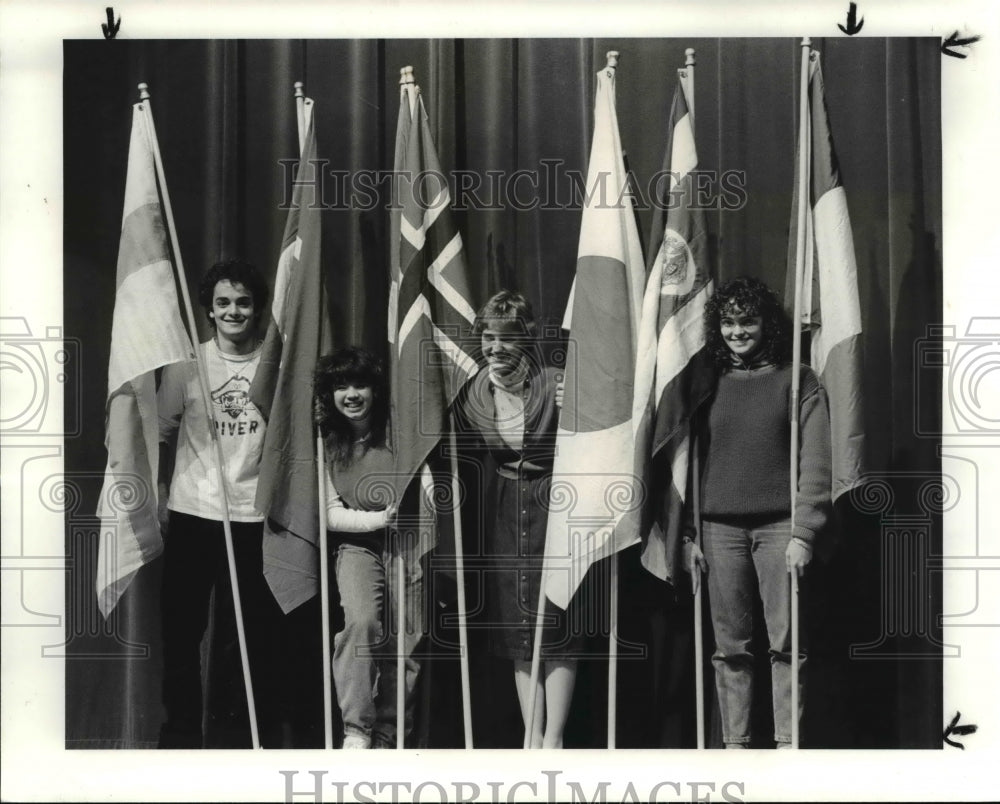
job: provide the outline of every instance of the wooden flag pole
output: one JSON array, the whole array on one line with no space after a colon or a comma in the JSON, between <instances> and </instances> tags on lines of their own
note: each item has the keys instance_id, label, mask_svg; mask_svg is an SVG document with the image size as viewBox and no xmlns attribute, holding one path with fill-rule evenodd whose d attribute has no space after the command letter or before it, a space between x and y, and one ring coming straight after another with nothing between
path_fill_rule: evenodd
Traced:
<instances>
[{"instance_id":1,"label":"wooden flag pole","mask_svg":"<svg viewBox=\"0 0 1000 804\"><path fill-rule=\"evenodd\" d=\"M316 426L316 455L317 469L319 556L321 611L321 635L323 672L324 744L325 749L333 749L332 708L333 704L332 683L332 657L330 639L329 547L328 543L325 447L321 433ZM300 159L304 152L306 132L304 82L294 82L294 90Z\"/></svg>"},{"instance_id":2,"label":"wooden flag pole","mask_svg":"<svg viewBox=\"0 0 1000 804\"><path fill-rule=\"evenodd\" d=\"M321 609L321 625L323 677L324 729L324 748L329 749L333 748L332 702L332 663L330 637L330 604L327 517L326 473L325 450L323 439L317 428L316 443L319 522L319 550Z\"/></svg>"},{"instance_id":3,"label":"wooden flag pole","mask_svg":"<svg viewBox=\"0 0 1000 804\"><path fill-rule=\"evenodd\" d=\"M405 626L404 596L405 592L405 561L403 557L402 543L403 535L397 527L395 531L396 561L396 609L397 631L396 668L397 673L396 694L396 748L401 751L405 746L405 642L404 636Z\"/></svg>"},{"instance_id":4,"label":"wooden flag pole","mask_svg":"<svg viewBox=\"0 0 1000 804\"><path fill-rule=\"evenodd\" d=\"M296 105L297 125L300 157L305 147L305 137L306 129L304 103L305 101L303 82L294 82L294 94Z\"/></svg>"},{"instance_id":5,"label":"wooden flag pole","mask_svg":"<svg viewBox=\"0 0 1000 804\"><path fill-rule=\"evenodd\" d=\"M694 587L694 617L696 708L696 748L705 749L705 710L703 612L703 593L700 565L695 565L692 580ZM702 534L700 508L700 475L699 446L697 436L692 433L691 442L692 481L692 504L694 513L695 543L701 550L703 539Z\"/></svg>"},{"instance_id":6,"label":"wooden flag pole","mask_svg":"<svg viewBox=\"0 0 1000 804\"><path fill-rule=\"evenodd\" d=\"M685 53L686 59L684 71L684 83L685 99L687 104L693 131L694 127L695 113L694 71L696 62L695 57L695 49L691 48L686 48Z\"/></svg>"},{"instance_id":7,"label":"wooden flag pole","mask_svg":"<svg viewBox=\"0 0 1000 804\"><path fill-rule=\"evenodd\" d=\"M457 444L454 413L450 411L450 452L452 497L455 539L455 555L457 598L459 622L460 668L463 709L463 720L465 744L466 749L473 749L473 742L467 625L467 614L465 588L463 534L461 519L461 510L458 504L460 492L458 469Z\"/></svg>"},{"instance_id":8,"label":"wooden flag pole","mask_svg":"<svg viewBox=\"0 0 1000 804\"><path fill-rule=\"evenodd\" d=\"M527 716L525 720L525 732L523 744L524 749L531 749L531 737L535 720L540 715L536 710L537 687L539 680L541 660L541 646L543 633L544 613L546 600L545 588L548 566L547 557L543 557L539 589L533 644L531 668L529 678L529 683Z\"/></svg>"},{"instance_id":9,"label":"wooden flag pole","mask_svg":"<svg viewBox=\"0 0 1000 804\"><path fill-rule=\"evenodd\" d=\"M395 560L397 574L396 586L397 649L396 654L397 678L396 699L397 703L396 714L396 748L402 750L405 745L405 663L404 658L405 642L403 636L405 625L403 598L405 590L405 582L404 575L405 565L402 548L402 535L397 527L395 534L396 555ZM413 112L414 102L410 89L416 89L412 66L407 66L400 69L401 102L405 95ZM399 322L389 322L395 325ZM397 270L394 265L392 271Z\"/></svg>"},{"instance_id":10,"label":"wooden flag pole","mask_svg":"<svg viewBox=\"0 0 1000 804\"><path fill-rule=\"evenodd\" d=\"M695 679L696 691L696 745L698 749L705 749L705 699L704 678L703 589L700 566L695 566L696 574L692 574L694 598ZM703 542L701 525L700 504L700 470L698 438L692 425L690 433L692 476L692 504L694 513L695 543L700 551ZM685 67L679 71L692 130L695 125L695 88L694 81L696 58L695 48L686 48L685 53Z\"/></svg>"},{"instance_id":11,"label":"wooden flag pole","mask_svg":"<svg viewBox=\"0 0 1000 804\"><path fill-rule=\"evenodd\" d=\"M235 616L253 748L260 749L257 719L246 642L242 607L236 570L229 506L224 467L225 461L213 414L206 368L200 352L192 307L182 259L155 127L148 84L140 83L138 89L148 117L149 127L148 132L153 150L154 162L160 183L167 229L169 234L177 268L178 276L196 360L197 371L212 442L215 448L216 464L223 514L223 526Z\"/></svg>"},{"instance_id":12,"label":"wooden flag pole","mask_svg":"<svg viewBox=\"0 0 1000 804\"><path fill-rule=\"evenodd\" d=\"M618 550L612 540L612 552L609 563L609 622L607 716L607 747L612 750L616 745L617 707L618 633L619 591L619 565ZM620 53L616 51L607 51L606 56L608 70L616 70ZM614 539L613 531L610 538Z\"/></svg>"},{"instance_id":13,"label":"wooden flag pole","mask_svg":"<svg viewBox=\"0 0 1000 804\"><path fill-rule=\"evenodd\" d=\"M801 43L801 75L799 121L799 169L795 279L793 325L792 381L790 402L791 408L791 443L789 472L791 500L791 525L794 533L798 475L800 373L801 352L801 287L804 273L807 215L809 204L809 98L808 93L811 40L806 36ZM799 622L798 577L796 569L791 568L791 677L791 747L796 750L799 746Z\"/></svg>"},{"instance_id":14,"label":"wooden flag pole","mask_svg":"<svg viewBox=\"0 0 1000 804\"><path fill-rule=\"evenodd\" d=\"M608 701L607 710L607 746L610 750L616 747L618 646L617 640L619 601L619 572L618 551L614 550L610 556L609 611Z\"/></svg>"}]
</instances>

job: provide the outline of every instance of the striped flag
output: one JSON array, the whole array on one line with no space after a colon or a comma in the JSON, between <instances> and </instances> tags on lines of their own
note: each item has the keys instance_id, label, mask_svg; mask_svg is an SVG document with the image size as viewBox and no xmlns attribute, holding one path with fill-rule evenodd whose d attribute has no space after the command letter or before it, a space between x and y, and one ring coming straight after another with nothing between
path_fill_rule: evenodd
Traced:
<instances>
[{"instance_id":1,"label":"striped flag","mask_svg":"<svg viewBox=\"0 0 1000 804\"><path fill-rule=\"evenodd\" d=\"M391 282L388 319L389 329L392 424L396 499L400 501L419 472L425 490L432 481L425 462L448 428L448 410L462 386L475 374L477 367L468 339L464 338L475 317L461 237L452 218L449 191L435 148L418 86L403 83L396 139L393 211L391 223ZM418 571L417 559L435 546L435 529L420 527L418 538L403 545L408 574ZM419 495L422 522L429 515L425 493Z\"/></svg>"},{"instance_id":2,"label":"striped flag","mask_svg":"<svg viewBox=\"0 0 1000 804\"><path fill-rule=\"evenodd\" d=\"M314 198L310 174L317 169L313 100L304 100L306 131L276 274L274 296L260 363L251 388L251 399L267 420L255 506L267 515L264 536L264 574L279 605L287 613L318 593L318 557L319 519L316 458L312 406L312 378L317 359L330 349L330 328L320 262L321 230L319 198Z\"/></svg>"},{"instance_id":3,"label":"striped flag","mask_svg":"<svg viewBox=\"0 0 1000 804\"><path fill-rule=\"evenodd\" d=\"M117 272L116 293L109 364L105 444L109 455L98 511L101 523L96 590L100 612L107 618L141 566L158 556L164 549L157 516L159 434L155 387L155 370L165 365L194 358L192 347L181 320L170 251L157 187L147 108L142 103L134 104Z\"/></svg>"},{"instance_id":4,"label":"striped flag","mask_svg":"<svg viewBox=\"0 0 1000 804\"><path fill-rule=\"evenodd\" d=\"M551 490L552 504L547 525L545 595L555 604L565 609L592 563L636 542L639 536L635 512L640 494L633 471L634 456L632 414L637 329L645 276L640 242L625 168L615 108L615 69L607 66L597 74L595 121L578 250L577 270L566 319L571 325L566 368L564 404L561 412Z\"/></svg>"},{"instance_id":5,"label":"striped flag","mask_svg":"<svg viewBox=\"0 0 1000 804\"><path fill-rule=\"evenodd\" d=\"M833 469L831 493L834 501L857 484L864 472L864 416L862 398L863 355L861 338L862 332L856 261L848 209L830 129L818 51L811 51L809 67L809 107L807 115L808 180L810 208L806 218L805 264L803 269L801 326L810 330L810 364L819 377L827 393L830 409ZM795 248L798 225L799 160L796 158L796 175L793 199L785 299L789 308L793 306L795 282Z\"/></svg>"},{"instance_id":6,"label":"striped flag","mask_svg":"<svg viewBox=\"0 0 1000 804\"><path fill-rule=\"evenodd\" d=\"M711 391L714 372L703 350L705 343L703 320L705 304L714 290L708 262L704 213L695 206L694 176L698 165L693 122L680 80L673 100L649 250L649 268L639 333L633 416L636 427L636 472L653 491L643 509L643 565L664 581L678 578L683 506L688 475L691 415Z\"/></svg>"}]
</instances>

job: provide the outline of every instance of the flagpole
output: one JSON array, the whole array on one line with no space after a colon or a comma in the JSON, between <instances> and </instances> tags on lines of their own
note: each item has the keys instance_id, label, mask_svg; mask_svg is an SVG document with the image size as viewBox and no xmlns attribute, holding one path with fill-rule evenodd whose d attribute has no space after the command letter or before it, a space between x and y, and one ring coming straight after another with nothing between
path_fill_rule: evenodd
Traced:
<instances>
[{"instance_id":1,"label":"flagpole","mask_svg":"<svg viewBox=\"0 0 1000 804\"><path fill-rule=\"evenodd\" d=\"M541 660L541 646L543 633L544 613L546 600L545 589L548 570L548 557L546 549L543 559L541 570L534 633L531 665L529 679L527 715L525 719L525 731L523 745L524 750L531 748L531 737L535 720L538 715L536 710L537 688L539 680Z\"/></svg>"},{"instance_id":2,"label":"flagpole","mask_svg":"<svg viewBox=\"0 0 1000 804\"><path fill-rule=\"evenodd\" d=\"M617 682L618 648L617 638L619 601L619 572L618 551L614 550L610 556L609 623L609 665L608 670L607 739L608 749L616 748L617 698Z\"/></svg>"},{"instance_id":3,"label":"flagpole","mask_svg":"<svg viewBox=\"0 0 1000 804\"><path fill-rule=\"evenodd\" d=\"M547 572L547 556L544 556L542 565L534 633L531 668L529 678L528 703L527 716L525 720L525 732L523 744L524 749L531 749L531 737L535 720L538 715L536 711L536 689L539 680L541 659L540 658L543 629L545 601L545 587Z\"/></svg>"},{"instance_id":4,"label":"flagpole","mask_svg":"<svg viewBox=\"0 0 1000 804\"><path fill-rule=\"evenodd\" d=\"M316 426L317 484L318 496L318 534L321 610L321 660L323 664L324 744L325 749L333 749L332 701L332 663L330 639L329 604L330 599L329 584L329 559L328 548L325 447L322 435ZM304 151L306 132L304 82L294 82L294 91L298 138L301 160Z\"/></svg>"},{"instance_id":5,"label":"flagpole","mask_svg":"<svg viewBox=\"0 0 1000 804\"><path fill-rule=\"evenodd\" d=\"M610 750L616 747L617 704L618 642L617 638L619 609L619 565L618 550L612 541L612 551L609 569L609 642L608 675L607 728L607 745ZM619 51L607 51L607 69L614 71L618 65ZM633 326L633 339L635 336L635 330Z\"/></svg>"},{"instance_id":6,"label":"flagpole","mask_svg":"<svg viewBox=\"0 0 1000 804\"><path fill-rule=\"evenodd\" d=\"M396 750L403 750L405 746L405 669L404 655L405 643L404 636L405 620L404 616L405 570L405 562L403 557L402 542L403 535L397 528L395 532L396 560L396 590L397 640L396 663L397 676L396 693Z\"/></svg>"},{"instance_id":7,"label":"flagpole","mask_svg":"<svg viewBox=\"0 0 1000 804\"><path fill-rule=\"evenodd\" d=\"M306 132L304 103L305 103L304 88L304 82L294 82L294 94L296 106L297 125L300 157L305 146L305 132Z\"/></svg>"},{"instance_id":8,"label":"flagpole","mask_svg":"<svg viewBox=\"0 0 1000 804\"><path fill-rule=\"evenodd\" d=\"M450 450L452 495L455 538L455 552L457 599L459 618L460 666L463 709L463 719L465 743L466 749L473 749L473 743L467 626L467 614L465 590L464 559L463 537L460 508L458 504L460 490L459 485L456 434L454 412L450 412Z\"/></svg>"},{"instance_id":9,"label":"flagpole","mask_svg":"<svg viewBox=\"0 0 1000 804\"><path fill-rule=\"evenodd\" d=\"M791 443L789 471L791 500L791 525L794 533L798 475L800 375L799 366L801 359L801 287L804 271L807 216L809 200L808 127L809 99L808 93L811 40L806 36L801 43L801 75L799 121L799 144L798 223L797 227L793 324L792 380L790 405L791 421L790 429ZM791 747L796 750L799 746L799 590L797 569L793 567L790 571L791 597Z\"/></svg>"},{"instance_id":10,"label":"flagpole","mask_svg":"<svg viewBox=\"0 0 1000 804\"><path fill-rule=\"evenodd\" d=\"M695 565L692 577L694 589L694 618L696 709L696 748L705 749L705 697L704 682L703 591L700 566ZM702 546L702 536L700 506L700 480L699 447L697 435L692 425L690 429L689 443L691 451L692 478L692 504L694 513L695 543L700 550ZM694 48L686 48L685 53L685 67L679 71L693 133L695 126L695 101L694 72L696 61Z\"/></svg>"},{"instance_id":11,"label":"flagpole","mask_svg":"<svg viewBox=\"0 0 1000 804\"><path fill-rule=\"evenodd\" d=\"M696 565L691 576L694 595L694 682L696 735L696 746L702 750L705 746L705 650L704 599L701 580L701 568ZM690 429L689 443L691 447L691 475L693 479L691 486L691 504L694 514L695 543L700 551L702 546L701 523L701 495L700 480L701 474L698 457L698 436L692 425ZM695 51L692 46L684 50L684 67L678 71L691 123L691 131L694 132L694 79Z\"/></svg>"},{"instance_id":12,"label":"flagpole","mask_svg":"<svg viewBox=\"0 0 1000 804\"><path fill-rule=\"evenodd\" d=\"M317 431L316 440L319 523L319 552L321 607L321 624L323 675L324 729L324 747L329 750L333 748L332 700L332 668L329 613L329 571L328 550L325 448L322 435Z\"/></svg>"},{"instance_id":13,"label":"flagpole","mask_svg":"<svg viewBox=\"0 0 1000 804\"><path fill-rule=\"evenodd\" d=\"M695 108L694 78L695 58L695 49L688 47L685 51L686 58L684 72L685 99L687 104L692 126L692 131L694 130Z\"/></svg>"},{"instance_id":14,"label":"flagpole","mask_svg":"<svg viewBox=\"0 0 1000 804\"><path fill-rule=\"evenodd\" d=\"M405 742L405 721L404 717L405 699L405 671L404 652L405 644L403 640L404 620L403 597L405 586L403 576L405 567L402 555L401 533L396 529L395 536L396 555L395 560L397 574L396 589L397 640L396 663L397 667L396 680L396 719L397 725L396 732L397 750L403 750ZM405 98L413 113L414 108L413 97L410 91L410 84L415 90L415 79L412 66L404 66L400 71L401 104ZM398 326L398 321L390 322L393 326ZM396 265L391 269L396 271Z\"/></svg>"},{"instance_id":15,"label":"flagpole","mask_svg":"<svg viewBox=\"0 0 1000 804\"><path fill-rule=\"evenodd\" d=\"M180 250L156 132L151 103L151 97L146 83L139 83L138 88L149 118L149 132L155 164L161 187L166 225L175 259L188 325L191 329L198 376L211 438L215 447L217 470L223 514L223 525L231 587L248 711L253 749L260 749L257 719L246 642L242 608L236 569L227 490L224 469L224 457L211 407L209 386L206 369L198 345L193 312Z\"/></svg>"},{"instance_id":16,"label":"flagpole","mask_svg":"<svg viewBox=\"0 0 1000 804\"><path fill-rule=\"evenodd\" d=\"M696 748L705 749L705 704L704 671L703 618L703 594L700 564L693 567L692 580L694 587L694 618L696 706ZM698 440L692 425L691 447L692 481L692 504L694 515L695 543L700 551L703 539L702 535L700 506L700 468Z\"/></svg>"}]
</instances>

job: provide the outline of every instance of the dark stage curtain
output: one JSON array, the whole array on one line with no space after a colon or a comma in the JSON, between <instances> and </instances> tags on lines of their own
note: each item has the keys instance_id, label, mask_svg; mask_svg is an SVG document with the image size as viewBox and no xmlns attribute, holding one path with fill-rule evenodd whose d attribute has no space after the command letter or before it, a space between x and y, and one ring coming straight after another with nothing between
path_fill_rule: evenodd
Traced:
<instances>
[{"instance_id":1,"label":"dark stage curtain","mask_svg":"<svg viewBox=\"0 0 1000 804\"><path fill-rule=\"evenodd\" d=\"M652 214L648 184L660 166L676 72L688 47L696 47L696 137L701 166L719 203L708 215L711 260L718 279L752 273L780 291L784 284L797 120L798 41L789 39L369 40L321 41L67 41L64 52L64 323L67 337L79 338L86 372L82 398L83 435L66 441L66 476L79 490L66 514L70 574L67 583L66 744L69 748L154 746L160 722L159 560L143 569L108 623L100 621L93 592L97 531L94 513L104 467L103 412L130 118L138 81L148 82L182 253L191 284L216 259L242 254L274 276L297 145L292 83L301 79L316 102L318 153L325 165L322 251L337 344L360 343L385 351L389 243L388 183L376 175L392 169L400 67L413 65L445 171L457 172L453 196L478 302L504 286L524 291L544 324L560 323L575 267L581 208L571 175L585 176L593 123L594 76L611 48L621 52L616 101L621 135L638 192L640 229L647 240ZM940 521L918 488L941 470L935 440L919 437L939 423L939 377L914 364L914 345L942 315L940 59L938 39L839 39L813 41L822 54L828 107L853 224L863 318L868 439L871 470L887 479L896 500L845 501L837 547L812 569L808 610L813 655L804 736L811 745L834 747L937 747L941 723L940 579L904 591L896 606L928 613L925 622L902 624L884 609L890 575L908 558L889 548L899 517L917 517L926 551L940 551ZM634 549L623 556L622 637L631 646L619 672L619 746L694 746L690 603L641 571ZM316 605L291 615L287 631L288 745L317 745L321 732ZM519 746L519 721L510 668L487 657L473 637L473 694L477 745ZM416 740L435 746L460 745L461 718L455 661L429 662ZM209 744L238 718L241 694L219 683L234 661L222 601L205 646ZM606 662L583 663L566 745L598 747L604 744ZM361 170L375 175L373 198L344 192ZM722 175L746 191L733 209L719 192ZM763 710L755 722L763 742L769 715Z\"/></svg>"}]
</instances>

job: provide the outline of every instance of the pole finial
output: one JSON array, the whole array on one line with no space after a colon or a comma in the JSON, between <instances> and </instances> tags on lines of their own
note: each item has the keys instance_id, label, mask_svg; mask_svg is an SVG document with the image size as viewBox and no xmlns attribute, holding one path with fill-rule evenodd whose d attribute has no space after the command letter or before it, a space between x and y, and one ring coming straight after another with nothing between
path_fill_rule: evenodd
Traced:
<instances>
[{"instance_id":1,"label":"pole finial","mask_svg":"<svg viewBox=\"0 0 1000 804\"><path fill-rule=\"evenodd\" d=\"M400 84L415 84L415 79L412 66L406 66L400 69Z\"/></svg>"},{"instance_id":2,"label":"pole finial","mask_svg":"<svg viewBox=\"0 0 1000 804\"><path fill-rule=\"evenodd\" d=\"M137 85L139 92L140 96L140 100L149 100L151 96L148 90L148 84L142 82Z\"/></svg>"},{"instance_id":3,"label":"pole finial","mask_svg":"<svg viewBox=\"0 0 1000 804\"><path fill-rule=\"evenodd\" d=\"M607 63L606 67L614 69L618 66L619 57L620 55L619 51L612 51L614 50L606 52Z\"/></svg>"},{"instance_id":4,"label":"pole finial","mask_svg":"<svg viewBox=\"0 0 1000 804\"><path fill-rule=\"evenodd\" d=\"M686 48L685 53L686 58L685 65L687 67L691 67L695 66L695 48Z\"/></svg>"},{"instance_id":5,"label":"pole finial","mask_svg":"<svg viewBox=\"0 0 1000 804\"><path fill-rule=\"evenodd\" d=\"M802 41L801 42L801 47L810 47L811 45L811 39L808 37L803 37Z\"/></svg>"},{"instance_id":6,"label":"pole finial","mask_svg":"<svg viewBox=\"0 0 1000 804\"><path fill-rule=\"evenodd\" d=\"M294 85L294 97L297 98L304 97L304 83L300 81L295 81L293 87Z\"/></svg>"}]
</instances>

